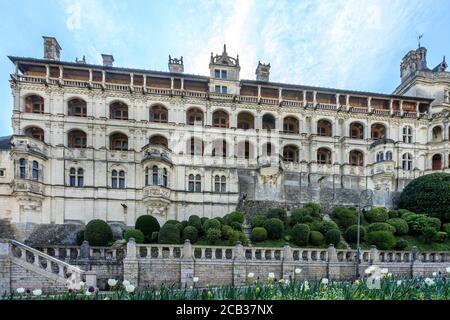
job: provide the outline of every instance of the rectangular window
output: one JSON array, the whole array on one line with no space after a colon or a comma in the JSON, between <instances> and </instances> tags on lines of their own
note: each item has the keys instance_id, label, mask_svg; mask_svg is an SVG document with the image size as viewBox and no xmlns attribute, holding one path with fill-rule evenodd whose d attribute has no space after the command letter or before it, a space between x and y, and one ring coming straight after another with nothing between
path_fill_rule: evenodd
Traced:
<instances>
[{"instance_id":1,"label":"rectangular window","mask_svg":"<svg viewBox=\"0 0 450 320\"><path fill-rule=\"evenodd\" d=\"M112 185L111 185L113 189L116 189L117 187L117 178L112 178Z\"/></svg>"},{"instance_id":2,"label":"rectangular window","mask_svg":"<svg viewBox=\"0 0 450 320\"><path fill-rule=\"evenodd\" d=\"M201 192L201 182L199 181L198 180L195 184L195 192Z\"/></svg>"},{"instance_id":3,"label":"rectangular window","mask_svg":"<svg viewBox=\"0 0 450 320\"><path fill-rule=\"evenodd\" d=\"M226 86L222 86L222 91L221 89L222 93L221 91L222 94L227 94L227 87Z\"/></svg>"},{"instance_id":4,"label":"rectangular window","mask_svg":"<svg viewBox=\"0 0 450 320\"><path fill-rule=\"evenodd\" d=\"M4 177L5 175L5 169L0 169L0 177Z\"/></svg>"},{"instance_id":5,"label":"rectangular window","mask_svg":"<svg viewBox=\"0 0 450 320\"><path fill-rule=\"evenodd\" d=\"M221 87L217 85L215 87L215 93L221 93Z\"/></svg>"},{"instance_id":6,"label":"rectangular window","mask_svg":"<svg viewBox=\"0 0 450 320\"><path fill-rule=\"evenodd\" d=\"M188 188L189 192L194 192L194 183L193 181L189 181L189 183Z\"/></svg>"},{"instance_id":7,"label":"rectangular window","mask_svg":"<svg viewBox=\"0 0 450 320\"><path fill-rule=\"evenodd\" d=\"M215 69L215 78L220 78L221 72L221 70Z\"/></svg>"},{"instance_id":8,"label":"rectangular window","mask_svg":"<svg viewBox=\"0 0 450 320\"><path fill-rule=\"evenodd\" d=\"M119 188L121 189L125 189L125 179L123 178L119 178Z\"/></svg>"},{"instance_id":9,"label":"rectangular window","mask_svg":"<svg viewBox=\"0 0 450 320\"><path fill-rule=\"evenodd\" d=\"M223 79L227 79L227 71L225 70L221 70L221 78Z\"/></svg>"}]
</instances>

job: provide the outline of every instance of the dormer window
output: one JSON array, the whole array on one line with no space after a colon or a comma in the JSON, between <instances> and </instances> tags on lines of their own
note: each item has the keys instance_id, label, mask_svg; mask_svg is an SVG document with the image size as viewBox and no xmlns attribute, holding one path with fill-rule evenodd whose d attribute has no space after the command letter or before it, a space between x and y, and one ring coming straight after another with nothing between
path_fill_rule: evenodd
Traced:
<instances>
[{"instance_id":1,"label":"dormer window","mask_svg":"<svg viewBox=\"0 0 450 320\"><path fill-rule=\"evenodd\" d=\"M227 70L225 70L215 69L215 78L220 79L227 79Z\"/></svg>"}]
</instances>

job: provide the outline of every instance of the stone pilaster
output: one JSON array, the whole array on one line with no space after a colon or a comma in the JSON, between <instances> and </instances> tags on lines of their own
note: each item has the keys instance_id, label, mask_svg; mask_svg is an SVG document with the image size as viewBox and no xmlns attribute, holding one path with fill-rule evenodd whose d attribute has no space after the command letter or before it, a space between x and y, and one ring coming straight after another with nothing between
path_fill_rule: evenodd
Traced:
<instances>
[{"instance_id":1,"label":"stone pilaster","mask_svg":"<svg viewBox=\"0 0 450 320\"><path fill-rule=\"evenodd\" d=\"M327 251L328 251L328 255L327 274L328 278L331 280L339 279L340 275L340 267L338 262L337 253L337 252L333 244L330 244Z\"/></svg>"},{"instance_id":2,"label":"stone pilaster","mask_svg":"<svg viewBox=\"0 0 450 320\"><path fill-rule=\"evenodd\" d=\"M9 258L10 248L8 240L0 239L0 296L4 294L5 293L9 293L11 289L11 283L10 262Z\"/></svg>"},{"instance_id":3,"label":"stone pilaster","mask_svg":"<svg viewBox=\"0 0 450 320\"><path fill-rule=\"evenodd\" d=\"M240 242L238 242L234 248L233 251L234 251L233 270L233 285L236 286L242 286L246 284L246 267L245 254L244 249Z\"/></svg>"},{"instance_id":4,"label":"stone pilaster","mask_svg":"<svg viewBox=\"0 0 450 320\"><path fill-rule=\"evenodd\" d=\"M139 263L137 257L136 243L134 238L130 238L127 244L127 250L125 259L123 261L123 279L129 281L133 285L137 287L139 284Z\"/></svg>"},{"instance_id":5,"label":"stone pilaster","mask_svg":"<svg viewBox=\"0 0 450 320\"><path fill-rule=\"evenodd\" d=\"M195 267L194 260L192 253L192 246L190 242L190 240L186 239L186 240L183 247L183 256L180 262L180 280L181 288L193 286L194 268Z\"/></svg>"},{"instance_id":6,"label":"stone pilaster","mask_svg":"<svg viewBox=\"0 0 450 320\"><path fill-rule=\"evenodd\" d=\"M283 252L282 271L282 278L292 280L295 278L294 269L295 268L292 250L288 243L286 243L283 248Z\"/></svg>"}]
</instances>

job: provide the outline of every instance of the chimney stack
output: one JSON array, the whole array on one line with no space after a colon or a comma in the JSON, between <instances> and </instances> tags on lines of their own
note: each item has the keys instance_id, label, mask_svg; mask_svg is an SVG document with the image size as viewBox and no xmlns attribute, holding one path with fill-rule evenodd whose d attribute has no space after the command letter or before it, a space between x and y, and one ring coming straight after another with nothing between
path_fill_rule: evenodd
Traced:
<instances>
[{"instance_id":1,"label":"chimney stack","mask_svg":"<svg viewBox=\"0 0 450 320\"><path fill-rule=\"evenodd\" d=\"M182 73L184 72L183 57L180 58L182 59L173 58L173 60L169 54L169 60L168 64L169 72L174 73Z\"/></svg>"},{"instance_id":2,"label":"chimney stack","mask_svg":"<svg viewBox=\"0 0 450 320\"><path fill-rule=\"evenodd\" d=\"M59 44L57 40L53 37L43 36L44 42L44 59L48 59L51 60L60 61L60 52L62 49Z\"/></svg>"},{"instance_id":3,"label":"chimney stack","mask_svg":"<svg viewBox=\"0 0 450 320\"><path fill-rule=\"evenodd\" d=\"M259 81L269 81L270 69L270 63L268 64L262 64L259 60L258 65L256 71L256 80Z\"/></svg>"},{"instance_id":4,"label":"chimney stack","mask_svg":"<svg viewBox=\"0 0 450 320\"><path fill-rule=\"evenodd\" d=\"M109 67L113 67L113 64L114 60L113 55L103 54L102 53L103 66Z\"/></svg>"}]
</instances>

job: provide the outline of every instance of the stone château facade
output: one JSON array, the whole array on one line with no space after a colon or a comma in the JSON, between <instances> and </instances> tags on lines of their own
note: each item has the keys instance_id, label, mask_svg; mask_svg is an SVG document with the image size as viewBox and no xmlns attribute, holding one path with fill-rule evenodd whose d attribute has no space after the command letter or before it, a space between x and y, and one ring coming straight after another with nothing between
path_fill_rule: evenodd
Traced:
<instances>
[{"instance_id":1,"label":"stone ch\u00e2teau facade","mask_svg":"<svg viewBox=\"0 0 450 320\"><path fill-rule=\"evenodd\" d=\"M89 65L84 59L71 62L60 61L61 48L55 38L44 36L44 59L9 57L16 69L10 80L14 100L12 121L13 135L0 140L0 218L25 227L37 224L83 224L95 218L123 225L134 225L136 218L145 213L156 215L161 221L168 219L182 220L193 214L209 217L223 215L239 207L251 212L270 203L292 208L313 200L326 205L357 205L362 190L372 190L371 205L394 206L397 193L413 178L435 171L450 171L449 139L450 77L445 60L432 70L427 67L426 49L421 47L408 53L401 64L401 83L392 95L269 82L270 64L258 63L255 80L241 80L239 57L230 57L225 47L220 55L211 54L209 77L184 73L183 59L169 57L169 72L163 72L113 67L114 56L102 55L103 65Z\"/></svg>"}]
</instances>

